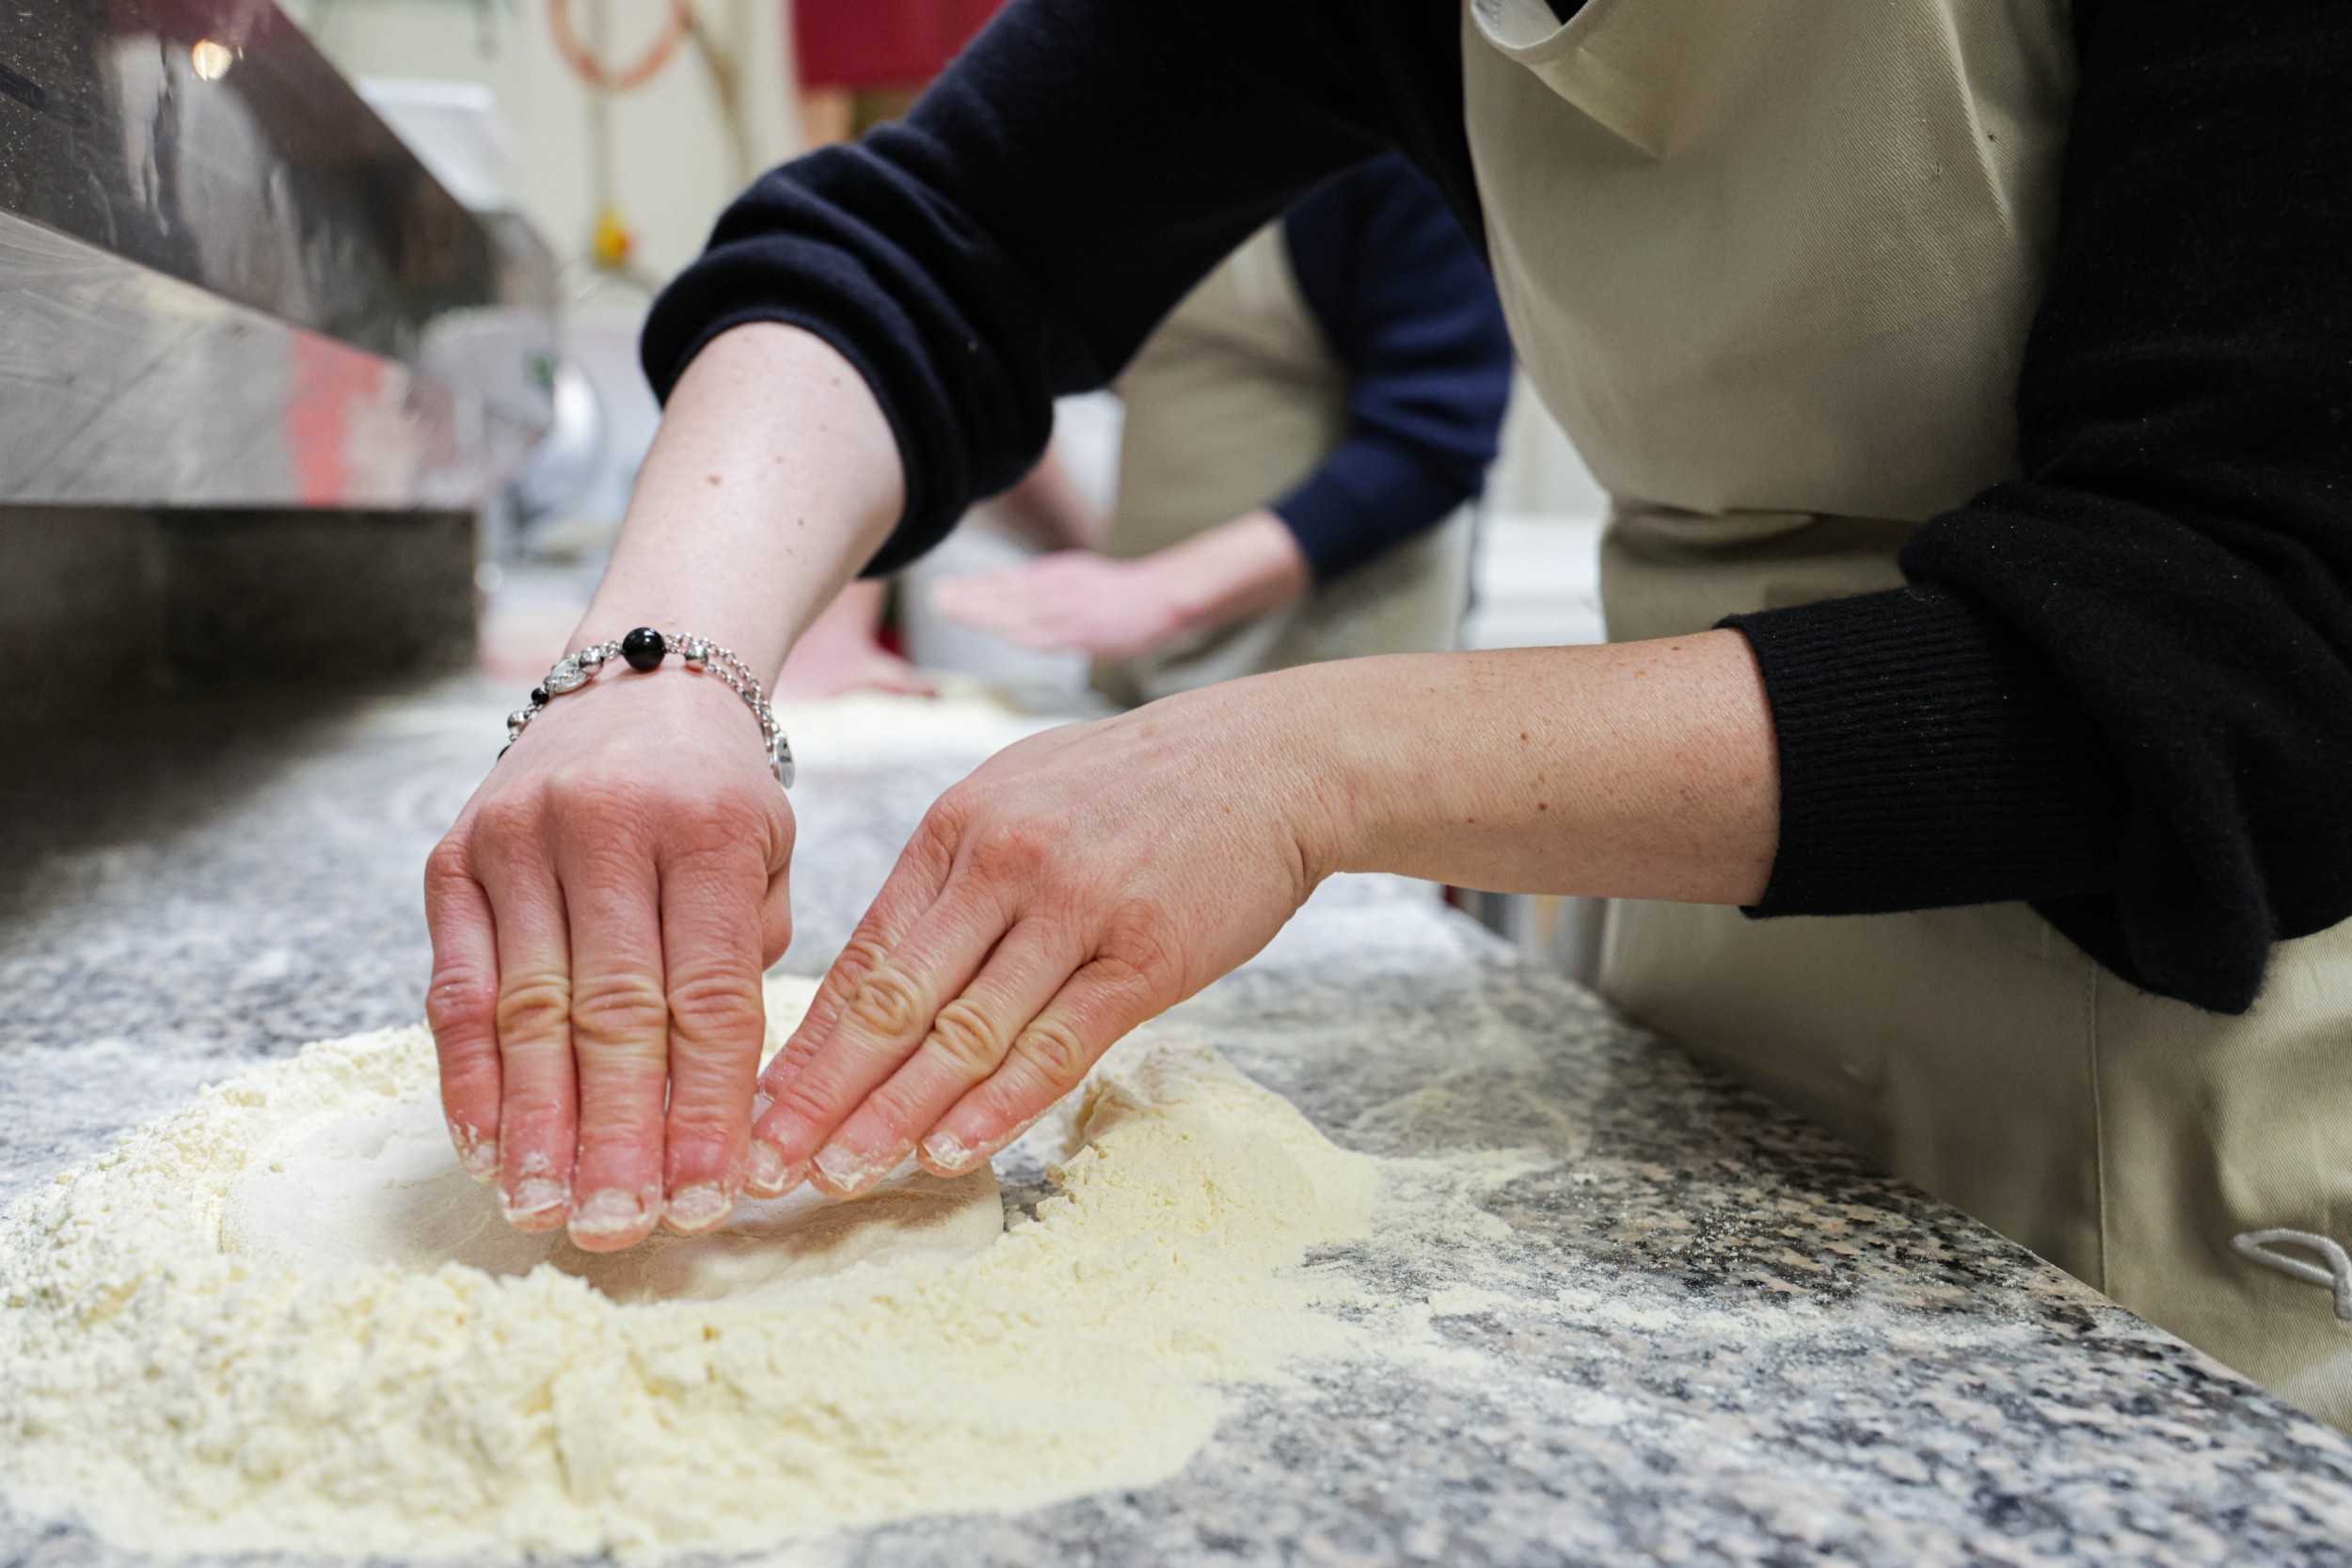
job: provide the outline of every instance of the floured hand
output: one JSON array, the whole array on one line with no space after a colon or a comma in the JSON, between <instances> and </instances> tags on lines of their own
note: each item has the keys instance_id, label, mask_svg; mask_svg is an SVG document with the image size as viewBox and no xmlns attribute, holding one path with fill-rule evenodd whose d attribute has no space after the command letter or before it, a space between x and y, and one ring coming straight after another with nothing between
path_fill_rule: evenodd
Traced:
<instances>
[{"instance_id":1,"label":"floured hand","mask_svg":"<svg viewBox=\"0 0 2352 1568\"><path fill-rule=\"evenodd\" d=\"M928 1170L956 1176L986 1160L1069 1091L1119 1037L1257 953L1305 899L1324 873L1310 846L1321 795L1289 740L1295 726L1272 704L1284 688L1243 681L1164 702L1119 718L1047 732L1003 752L945 795L928 815L797 1030L761 1080L769 1103L755 1128L748 1189L779 1192L805 1179L840 1196L865 1190L914 1152Z\"/></svg>"}]
</instances>

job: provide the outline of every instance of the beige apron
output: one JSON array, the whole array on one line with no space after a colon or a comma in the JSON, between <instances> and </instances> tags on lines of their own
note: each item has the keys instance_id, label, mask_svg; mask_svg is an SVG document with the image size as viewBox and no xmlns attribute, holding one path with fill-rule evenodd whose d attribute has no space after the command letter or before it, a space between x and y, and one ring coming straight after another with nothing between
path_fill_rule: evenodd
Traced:
<instances>
[{"instance_id":1,"label":"beige apron","mask_svg":"<svg viewBox=\"0 0 2352 1568\"><path fill-rule=\"evenodd\" d=\"M1260 230L1184 298L1147 343L1116 386L1125 404L1118 496L1104 548L1127 560L1171 546L1278 499L1309 476L1349 435L1349 381L1298 290L1279 222ZM1465 507L1436 529L1344 574L1299 603L1150 656L1096 663L1093 684L1117 701L1137 703L1241 675L1323 660L1386 653L1444 651L1454 647L1466 604L1473 520Z\"/></svg>"},{"instance_id":2,"label":"beige apron","mask_svg":"<svg viewBox=\"0 0 2352 1568\"><path fill-rule=\"evenodd\" d=\"M1499 282L1519 350L1541 391L1616 503L1603 561L1604 605L1615 639L1696 632L1728 613L1895 585L1894 552L1912 526L2017 469L2012 405L2021 349L2045 265L2074 71L2064 0L1591 0L1564 26L1540 0L1467 0L1464 27L1468 127ZM2226 1019L2137 992L2099 969L2021 904L1868 917L1751 921L1729 908L1627 903L1613 908L1601 985L1625 1009L1818 1119L1883 1163L2328 1420L2352 1420L2352 925L2280 947L2256 1009Z\"/></svg>"}]
</instances>

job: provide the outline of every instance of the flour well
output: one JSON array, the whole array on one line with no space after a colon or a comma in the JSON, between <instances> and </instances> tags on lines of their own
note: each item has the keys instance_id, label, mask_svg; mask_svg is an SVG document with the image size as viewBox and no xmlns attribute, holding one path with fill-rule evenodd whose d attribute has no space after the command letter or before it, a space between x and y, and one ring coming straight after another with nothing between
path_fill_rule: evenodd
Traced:
<instances>
[{"instance_id":1,"label":"flour well","mask_svg":"<svg viewBox=\"0 0 2352 1568\"><path fill-rule=\"evenodd\" d=\"M782 1301L856 1264L977 1255L1003 1232L1003 1207L993 1171L985 1167L950 1182L910 1168L853 1202L834 1202L807 1188L771 1201L744 1203L718 1230L691 1238L660 1234L621 1253L591 1254L572 1245L561 1231L526 1235L502 1221L493 1189L473 1180L459 1165L435 1101L399 1100L334 1120L251 1165L230 1189L219 1227L222 1253L316 1274L382 1264L425 1273L453 1262L499 1275L523 1275L543 1264L584 1280L614 1301Z\"/></svg>"},{"instance_id":2,"label":"flour well","mask_svg":"<svg viewBox=\"0 0 2352 1568\"><path fill-rule=\"evenodd\" d=\"M323 1044L226 1083L12 1208L0 1239L0 1480L19 1508L82 1514L103 1534L131 1546L367 1554L660 1552L768 1544L802 1531L943 1511L1011 1511L1098 1489L1146 1484L1179 1468L1215 1427L1224 1383L1270 1377L1286 1357L1350 1350L1359 1338L1315 1303L1352 1295L1346 1280L1304 1265L1310 1249L1367 1236L1381 1182L1379 1162L1335 1148L1288 1105L1203 1050L1125 1044L1049 1129L1057 1193L1002 1234L942 1218L995 1223L967 1189L909 1199L930 1217L879 1227L847 1213L770 1215L795 1243L746 1233L657 1279L598 1286L482 1218L437 1165L430 1038L412 1029ZM891 1231L942 1241L844 1256ZM755 1275L781 1254L824 1265ZM805 991L771 1008L790 1017Z\"/></svg>"}]
</instances>

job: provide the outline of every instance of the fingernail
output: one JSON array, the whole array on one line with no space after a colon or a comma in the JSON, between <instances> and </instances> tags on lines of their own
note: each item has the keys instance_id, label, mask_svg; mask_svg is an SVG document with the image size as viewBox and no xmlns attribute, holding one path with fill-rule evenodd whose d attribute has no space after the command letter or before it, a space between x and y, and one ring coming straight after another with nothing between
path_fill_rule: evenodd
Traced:
<instances>
[{"instance_id":1,"label":"fingernail","mask_svg":"<svg viewBox=\"0 0 2352 1568\"><path fill-rule=\"evenodd\" d=\"M512 1195L501 1198L501 1206L505 1218L511 1223L542 1218L565 1208L568 1202L568 1195L563 1183L543 1178L529 1178L518 1182Z\"/></svg>"},{"instance_id":2,"label":"fingernail","mask_svg":"<svg viewBox=\"0 0 2352 1568\"><path fill-rule=\"evenodd\" d=\"M638 1195L619 1189L603 1189L590 1195L574 1212L566 1227L574 1235L601 1239L644 1229L654 1216L646 1200Z\"/></svg>"},{"instance_id":3,"label":"fingernail","mask_svg":"<svg viewBox=\"0 0 2352 1568\"><path fill-rule=\"evenodd\" d=\"M747 1161L746 1187L755 1196L777 1197L797 1185L805 1178L806 1167L788 1164L778 1148L755 1137L751 1144Z\"/></svg>"},{"instance_id":4,"label":"fingernail","mask_svg":"<svg viewBox=\"0 0 2352 1568\"><path fill-rule=\"evenodd\" d=\"M815 1161L817 1169L835 1190L844 1196L853 1196L895 1168L898 1160L868 1158L842 1144L829 1144L818 1154Z\"/></svg>"},{"instance_id":5,"label":"fingernail","mask_svg":"<svg viewBox=\"0 0 2352 1568\"><path fill-rule=\"evenodd\" d=\"M752 1121L755 1126L774 1104L773 1097L763 1091L755 1093L753 1108Z\"/></svg>"},{"instance_id":6,"label":"fingernail","mask_svg":"<svg viewBox=\"0 0 2352 1568\"><path fill-rule=\"evenodd\" d=\"M977 1164L981 1155L952 1134L936 1131L923 1141L921 1151L926 1162L951 1174L961 1175Z\"/></svg>"},{"instance_id":7,"label":"fingernail","mask_svg":"<svg viewBox=\"0 0 2352 1568\"><path fill-rule=\"evenodd\" d=\"M477 1181L486 1183L496 1180L500 1163L499 1146L495 1138L486 1138L470 1129L451 1122L449 1132L463 1169Z\"/></svg>"},{"instance_id":8,"label":"fingernail","mask_svg":"<svg viewBox=\"0 0 2352 1568\"><path fill-rule=\"evenodd\" d=\"M725 1219L733 1209L733 1201L723 1189L714 1184L697 1184L681 1189L671 1196L666 1206L665 1220L670 1228L679 1233L693 1234L711 1228Z\"/></svg>"}]
</instances>

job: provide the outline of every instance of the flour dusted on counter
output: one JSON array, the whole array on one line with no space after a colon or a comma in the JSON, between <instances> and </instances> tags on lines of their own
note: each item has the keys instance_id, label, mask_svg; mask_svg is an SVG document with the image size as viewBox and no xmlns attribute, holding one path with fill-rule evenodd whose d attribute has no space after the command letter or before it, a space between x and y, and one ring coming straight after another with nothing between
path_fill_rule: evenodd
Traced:
<instances>
[{"instance_id":1,"label":"flour dusted on counter","mask_svg":"<svg viewBox=\"0 0 2352 1568\"><path fill-rule=\"evenodd\" d=\"M940 674L941 696L931 698L862 690L816 701L777 700L776 712L799 755L823 762L834 756L852 755L865 759L899 751L989 753L1050 725L1054 721L1022 716L990 695L984 686L967 675Z\"/></svg>"},{"instance_id":2,"label":"flour dusted on counter","mask_svg":"<svg viewBox=\"0 0 2352 1568\"><path fill-rule=\"evenodd\" d=\"M759 1284L747 1299L615 1299L560 1267L533 1267L437 1180L417 1122L436 1085L429 1037L408 1029L319 1045L217 1086L9 1211L0 1239L0 1481L19 1508L82 1514L100 1533L132 1547L224 1551L282 1548L352 1556L507 1551L638 1554L760 1544L803 1531L935 1512L1011 1510L1172 1474L1212 1432L1224 1382L1269 1377L1284 1357L1346 1349L1360 1337L1313 1304L1352 1293L1344 1279L1302 1266L1309 1250L1369 1234L1381 1163L1335 1148L1289 1105L1203 1050L1126 1045L1057 1120L1057 1195L970 1256L950 1246ZM277 1177L407 1189L358 1244Z\"/></svg>"}]
</instances>

